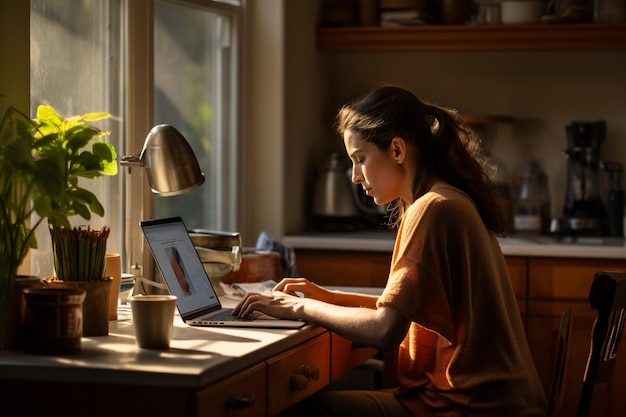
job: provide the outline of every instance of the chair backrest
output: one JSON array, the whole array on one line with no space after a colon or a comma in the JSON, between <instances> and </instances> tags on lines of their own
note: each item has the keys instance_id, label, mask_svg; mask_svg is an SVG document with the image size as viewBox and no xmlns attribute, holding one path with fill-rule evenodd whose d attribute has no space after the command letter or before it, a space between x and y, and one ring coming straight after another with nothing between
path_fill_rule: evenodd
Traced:
<instances>
[{"instance_id":1,"label":"chair backrest","mask_svg":"<svg viewBox=\"0 0 626 417\"><path fill-rule=\"evenodd\" d=\"M567 361L569 349L569 344L572 322L572 308L569 307L562 312L561 316L553 374L551 385L550 396L548 402L548 417L554 417L562 407L564 395L564 384L567 368Z\"/></svg>"},{"instance_id":2,"label":"chair backrest","mask_svg":"<svg viewBox=\"0 0 626 417\"><path fill-rule=\"evenodd\" d=\"M593 327L590 352L583 379L583 385L577 412L577 417L588 417L594 389L596 383L609 381L613 375L619 345L626 317L626 272L596 272L589 294L589 300L592 308L598 310L598 315Z\"/></svg>"}]
</instances>

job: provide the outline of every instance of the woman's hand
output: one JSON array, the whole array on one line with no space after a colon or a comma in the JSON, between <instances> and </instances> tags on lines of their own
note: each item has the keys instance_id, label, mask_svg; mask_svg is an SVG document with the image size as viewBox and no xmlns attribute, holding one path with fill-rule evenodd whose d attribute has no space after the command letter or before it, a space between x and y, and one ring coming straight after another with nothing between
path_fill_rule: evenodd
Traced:
<instances>
[{"instance_id":1,"label":"woman's hand","mask_svg":"<svg viewBox=\"0 0 626 417\"><path fill-rule=\"evenodd\" d=\"M298 316L298 312L301 312L303 299L296 296L291 295L278 291L255 293L249 293L238 304L234 309L233 314L243 318L245 318L254 312L258 311L273 317L284 319L297 320L302 318Z\"/></svg>"},{"instance_id":2,"label":"woman's hand","mask_svg":"<svg viewBox=\"0 0 626 417\"><path fill-rule=\"evenodd\" d=\"M312 282L305 278L283 278L273 289L273 291L280 291L290 295L299 296L306 298L311 298L329 303L334 303L334 293Z\"/></svg>"}]
</instances>

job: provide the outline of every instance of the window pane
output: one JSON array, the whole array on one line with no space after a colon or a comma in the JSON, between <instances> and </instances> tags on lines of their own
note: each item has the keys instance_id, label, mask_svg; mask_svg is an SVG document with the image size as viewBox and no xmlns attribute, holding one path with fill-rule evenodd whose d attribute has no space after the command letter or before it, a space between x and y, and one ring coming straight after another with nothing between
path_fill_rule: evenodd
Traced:
<instances>
[{"instance_id":1,"label":"window pane","mask_svg":"<svg viewBox=\"0 0 626 417\"><path fill-rule=\"evenodd\" d=\"M177 2L157 1L155 5L155 124L170 124L177 128L186 138L194 151L206 178L206 182L199 188L183 195L172 197L156 197L155 212L156 217L182 216L189 228L226 229L233 227L235 212L226 209L236 180L231 172L233 151L235 146L234 133L229 127L231 90L232 47L231 42L232 18L221 11L202 8Z\"/></svg>"},{"instance_id":2,"label":"window pane","mask_svg":"<svg viewBox=\"0 0 626 417\"><path fill-rule=\"evenodd\" d=\"M120 34L122 25L121 0L54 0L31 0L31 117L35 116L39 104L51 104L62 116L72 116L97 111L106 111L114 116L106 121L94 123L98 128L112 132L107 140L114 144L119 153L123 148L122 103L121 87L122 83L122 39ZM88 221L76 216L71 220L74 225L89 225L93 227L110 226L111 232L107 247L108 252L122 252L123 223L122 218L122 188L124 173L120 169L120 174L114 177L102 177L97 181L86 181L81 185L97 194L105 208L105 219L95 215ZM31 273L43 277L53 275L53 262L48 227L42 226L37 231L39 249L31 252L32 258Z\"/></svg>"}]
</instances>

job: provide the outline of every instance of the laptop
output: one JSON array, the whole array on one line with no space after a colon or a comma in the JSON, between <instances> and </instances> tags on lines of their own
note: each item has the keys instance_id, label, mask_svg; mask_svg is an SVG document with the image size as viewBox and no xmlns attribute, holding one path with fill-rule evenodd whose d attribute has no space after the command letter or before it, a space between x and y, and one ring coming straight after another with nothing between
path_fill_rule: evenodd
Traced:
<instances>
[{"instance_id":1,"label":"laptop","mask_svg":"<svg viewBox=\"0 0 626 417\"><path fill-rule=\"evenodd\" d=\"M301 321L277 319L260 313L253 313L251 318L242 319L232 315L232 309L223 307L209 279L183 221L180 217L167 218L141 221L140 225L151 250L153 256L170 293L177 296L177 308L184 322L192 326L219 326L242 327L271 328L299 328L307 324Z\"/></svg>"}]
</instances>

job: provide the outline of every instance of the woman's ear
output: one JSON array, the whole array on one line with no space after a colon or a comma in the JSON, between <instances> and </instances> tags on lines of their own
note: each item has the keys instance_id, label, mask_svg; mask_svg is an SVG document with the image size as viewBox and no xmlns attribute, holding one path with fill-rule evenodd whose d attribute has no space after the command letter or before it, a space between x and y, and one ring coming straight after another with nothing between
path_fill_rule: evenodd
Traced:
<instances>
[{"instance_id":1,"label":"woman's ear","mask_svg":"<svg viewBox=\"0 0 626 417\"><path fill-rule=\"evenodd\" d=\"M407 145L404 139L398 137L394 137L391 142L389 150L390 150L391 156L396 162L396 163L401 164L405 160L407 152Z\"/></svg>"}]
</instances>

